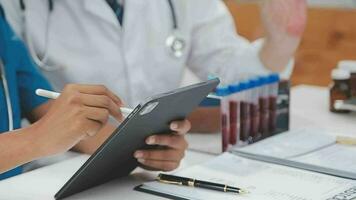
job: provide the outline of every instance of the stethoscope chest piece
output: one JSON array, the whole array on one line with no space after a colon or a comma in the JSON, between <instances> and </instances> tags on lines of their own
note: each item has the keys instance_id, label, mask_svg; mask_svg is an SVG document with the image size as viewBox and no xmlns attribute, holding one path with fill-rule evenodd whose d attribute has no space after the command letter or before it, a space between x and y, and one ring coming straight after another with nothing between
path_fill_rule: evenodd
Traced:
<instances>
[{"instance_id":1,"label":"stethoscope chest piece","mask_svg":"<svg viewBox=\"0 0 356 200\"><path fill-rule=\"evenodd\" d=\"M175 31L175 32L170 35L166 40L166 45L171 53L175 58L181 58L183 55L186 47L186 43L183 37L183 36Z\"/></svg>"}]
</instances>

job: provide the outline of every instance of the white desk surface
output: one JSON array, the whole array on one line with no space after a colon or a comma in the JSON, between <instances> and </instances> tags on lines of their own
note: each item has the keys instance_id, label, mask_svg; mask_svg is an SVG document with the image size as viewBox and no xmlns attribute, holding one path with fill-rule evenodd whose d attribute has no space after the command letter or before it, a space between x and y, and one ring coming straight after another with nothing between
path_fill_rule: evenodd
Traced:
<instances>
[{"instance_id":1,"label":"white desk surface","mask_svg":"<svg viewBox=\"0 0 356 200\"><path fill-rule=\"evenodd\" d=\"M89 157L86 155L82 155L45 167L5 180L0 182L0 200L52 200L54 195L63 185L86 160ZM158 172L150 172L138 169L133 172L131 176L121 179L115 180L105 184L67 198L69 200L76 200L80 199L91 200L103 199L107 200L128 199L138 199L142 200L157 199L165 199L133 190L134 187L148 180L153 180L156 176ZM200 163L212 158L212 155L210 155L188 151L184 160L181 165L180 169L189 166Z\"/></svg>"},{"instance_id":2,"label":"white desk surface","mask_svg":"<svg viewBox=\"0 0 356 200\"><path fill-rule=\"evenodd\" d=\"M293 88L291 94L291 129L309 126L313 126L320 127L326 130L334 132L338 134L349 135L356 135L356 113L342 114L337 114L329 112L329 92L328 88L312 86L302 85Z\"/></svg>"},{"instance_id":3,"label":"white desk surface","mask_svg":"<svg viewBox=\"0 0 356 200\"><path fill-rule=\"evenodd\" d=\"M61 187L84 162L89 157L85 155L81 155L76 157L14 177L6 180L0 181L0 200L21 200L25 199L42 200L50 200ZM308 126L316 126L324 128L327 130L336 131L343 134L356 134L356 113L343 115L330 113L328 110L328 90L324 88L308 86L299 86L292 89L291 116L291 128L296 128ZM109 200L114 199L138 199L142 200L155 199L162 199L162 198L133 190L134 187L146 181L151 180L157 175L157 172L150 172L139 169L137 169L128 177L116 180L83 192L68 198L68 200L84 199L88 200L93 199L105 199ZM213 155L191 151L187 151L185 159L182 162L180 169L203 162L213 157ZM197 137L189 138L193 146L200 142ZM218 136L209 139L220 141Z\"/></svg>"}]
</instances>

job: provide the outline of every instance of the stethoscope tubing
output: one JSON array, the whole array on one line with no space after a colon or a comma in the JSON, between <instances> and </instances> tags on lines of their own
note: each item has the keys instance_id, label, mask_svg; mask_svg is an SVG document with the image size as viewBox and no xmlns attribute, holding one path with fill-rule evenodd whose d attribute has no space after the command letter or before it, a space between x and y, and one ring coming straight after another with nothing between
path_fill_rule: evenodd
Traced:
<instances>
[{"instance_id":1,"label":"stethoscope tubing","mask_svg":"<svg viewBox=\"0 0 356 200\"><path fill-rule=\"evenodd\" d=\"M9 131L13 131L14 127L13 118L13 113L10 94L7 80L3 62L0 59L0 74L4 91L7 108L8 116L8 127ZM31 46L32 42L30 37L27 33L27 26L25 22L25 31L26 39L28 42L30 47L29 48L32 56L37 65L43 68L47 68L48 71L51 67L47 66L43 61L47 60L47 48L49 38L48 33L49 26L50 20L48 19L46 34L46 39L45 37L46 43L46 51L44 55L44 59L42 60L37 56L32 45ZM175 30L179 29L178 28L177 18L172 0L168 0L168 1L172 16L173 28ZM48 0L49 10L49 14L48 18L50 16L54 6L53 0ZM26 8L24 1L25 0L20 0L20 6L22 11L25 12ZM24 18L25 20L25 15Z\"/></svg>"},{"instance_id":2,"label":"stethoscope tubing","mask_svg":"<svg viewBox=\"0 0 356 200\"><path fill-rule=\"evenodd\" d=\"M48 12L45 37L44 45L45 43L42 60L36 53L32 39L29 33L29 27L28 23L26 19L26 5L24 0L20 0L20 7L22 11L24 28L24 32L23 34L25 39L26 39L29 51L33 59L37 66L38 66L45 71L54 71L59 69L62 67L55 65L48 65L49 54L48 52L50 40L49 36L50 34L50 29L53 9L54 9L54 0L48 0ZM179 58L183 55L183 51L185 47L185 42L183 38L178 34L179 30L176 12L174 5L172 0L167 0L171 14L172 22L172 33L167 37L166 41L166 45L168 50L175 58ZM131 97L131 93L129 88L127 88L128 96L129 100ZM125 77L129 77L127 73ZM182 48L176 48L177 46Z\"/></svg>"},{"instance_id":3,"label":"stethoscope tubing","mask_svg":"<svg viewBox=\"0 0 356 200\"><path fill-rule=\"evenodd\" d=\"M0 60L0 71L2 83L3 88L6 102L7 109L8 115L8 129L9 131L13 131L14 130L13 113L12 107L10 94L9 91L8 83L7 81L5 69L2 60Z\"/></svg>"},{"instance_id":4,"label":"stethoscope tubing","mask_svg":"<svg viewBox=\"0 0 356 200\"><path fill-rule=\"evenodd\" d=\"M170 9L172 17L173 30L178 30L178 26L177 17L174 6L172 0L168 0L168 2Z\"/></svg>"},{"instance_id":5,"label":"stethoscope tubing","mask_svg":"<svg viewBox=\"0 0 356 200\"><path fill-rule=\"evenodd\" d=\"M49 14L48 12L46 27L45 40L44 44L45 44L43 56L42 60L40 57L39 59L39 57L35 51L32 39L29 33L29 28L27 23L25 14L26 10L26 7L25 0L19 0L20 8L22 12L23 17L22 15L24 26L25 26L24 31L24 36L27 42L30 53L33 58L34 61L38 66L46 71L52 71L56 70L60 68L59 66L51 65L47 64L48 57L49 57L48 53L49 45L49 34L51 22L51 13L53 12L54 6L54 1L52 0L48 0L48 8ZM177 16L175 10L172 0L167 0L171 13L172 22L173 28L173 33L177 32L178 28ZM170 37L176 38L173 34L166 39ZM173 48L169 46L169 50ZM173 52L174 55L177 52ZM173 45L174 43L170 44Z\"/></svg>"}]
</instances>

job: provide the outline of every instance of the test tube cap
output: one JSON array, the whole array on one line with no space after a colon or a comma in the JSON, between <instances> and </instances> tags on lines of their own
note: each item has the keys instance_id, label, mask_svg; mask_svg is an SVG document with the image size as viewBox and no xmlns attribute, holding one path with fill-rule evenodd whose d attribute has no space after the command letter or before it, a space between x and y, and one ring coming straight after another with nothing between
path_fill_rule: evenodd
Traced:
<instances>
[{"instance_id":1,"label":"test tube cap","mask_svg":"<svg viewBox=\"0 0 356 200\"><path fill-rule=\"evenodd\" d=\"M259 76L258 78L260 82L261 86L269 83L269 76Z\"/></svg>"},{"instance_id":2,"label":"test tube cap","mask_svg":"<svg viewBox=\"0 0 356 200\"><path fill-rule=\"evenodd\" d=\"M258 78L252 78L254 79L249 80L250 88L254 88L260 86L261 82Z\"/></svg>"},{"instance_id":3,"label":"test tube cap","mask_svg":"<svg viewBox=\"0 0 356 200\"><path fill-rule=\"evenodd\" d=\"M275 83L280 81L280 77L279 74L275 73L271 74L268 76L268 83Z\"/></svg>"},{"instance_id":4,"label":"test tube cap","mask_svg":"<svg viewBox=\"0 0 356 200\"><path fill-rule=\"evenodd\" d=\"M217 96L228 96L230 93L229 87L227 86L220 86L216 88L215 92Z\"/></svg>"},{"instance_id":5,"label":"test tube cap","mask_svg":"<svg viewBox=\"0 0 356 200\"><path fill-rule=\"evenodd\" d=\"M229 85L229 89L231 93L236 93L242 91L241 84L240 83L237 83Z\"/></svg>"},{"instance_id":6,"label":"test tube cap","mask_svg":"<svg viewBox=\"0 0 356 200\"><path fill-rule=\"evenodd\" d=\"M243 81L241 82L240 83L240 87L241 91L249 89L249 82L247 81Z\"/></svg>"}]
</instances>

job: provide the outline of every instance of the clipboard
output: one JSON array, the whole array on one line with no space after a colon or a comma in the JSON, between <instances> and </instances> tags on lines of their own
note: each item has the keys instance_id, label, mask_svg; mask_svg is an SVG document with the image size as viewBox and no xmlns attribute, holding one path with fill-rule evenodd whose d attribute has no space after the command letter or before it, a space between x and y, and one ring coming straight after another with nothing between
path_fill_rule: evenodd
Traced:
<instances>
[{"instance_id":1,"label":"clipboard","mask_svg":"<svg viewBox=\"0 0 356 200\"><path fill-rule=\"evenodd\" d=\"M176 200L190 200L188 199L172 195L166 193L160 192L155 191L146 189L145 190L144 185L139 185L134 188L134 190L141 192L148 193L146 194L151 194L157 196L158 196L169 199Z\"/></svg>"}]
</instances>

